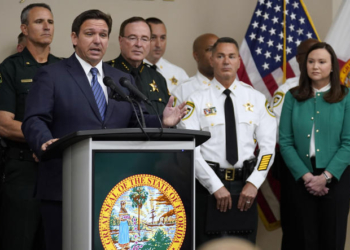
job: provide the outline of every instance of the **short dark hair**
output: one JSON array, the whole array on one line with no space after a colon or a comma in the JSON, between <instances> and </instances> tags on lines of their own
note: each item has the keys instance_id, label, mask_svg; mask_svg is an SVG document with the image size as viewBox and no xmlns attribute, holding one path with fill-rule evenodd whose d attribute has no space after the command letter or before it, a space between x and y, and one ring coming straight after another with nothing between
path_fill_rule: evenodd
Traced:
<instances>
[{"instance_id":1,"label":"short dark hair","mask_svg":"<svg viewBox=\"0 0 350 250\"><path fill-rule=\"evenodd\" d=\"M149 26L149 22L148 24L145 19L141 17L140 17L135 16L130 18L123 21L123 22L120 27L119 35L120 37L124 37L125 33L125 29L126 25L131 23L138 22L143 22L147 24L150 30L150 34L152 34L152 30L150 24Z\"/></svg>"},{"instance_id":2,"label":"short dark hair","mask_svg":"<svg viewBox=\"0 0 350 250\"><path fill-rule=\"evenodd\" d=\"M158 24L163 24L164 25L163 21L158 18L154 17L149 17L151 18L147 18L146 21L147 23Z\"/></svg>"},{"instance_id":3,"label":"short dark hair","mask_svg":"<svg viewBox=\"0 0 350 250\"><path fill-rule=\"evenodd\" d=\"M25 35L21 32L18 36L17 38L18 40L18 44L20 44L26 39Z\"/></svg>"},{"instance_id":4,"label":"short dark hair","mask_svg":"<svg viewBox=\"0 0 350 250\"><path fill-rule=\"evenodd\" d=\"M330 74L330 82L331 86L330 91L326 93L323 97L325 101L329 103L333 103L340 102L345 97L349 90L346 86L341 85L339 73L339 64L335 53L332 47L328 44L324 42L320 42L313 45L308 51L306 55L306 59L303 63L301 70L301 73L298 87L294 88L291 92L295 98L299 101L304 101L314 96L312 85L312 81L308 75L307 68L307 59L310 53L315 50L319 49L323 49L327 50L331 57L332 70Z\"/></svg>"},{"instance_id":5,"label":"short dark hair","mask_svg":"<svg viewBox=\"0 0 350 250\"><path fill-rule=\"evenodd\" d=\"M215 43L213 46L212 50L213 54L216 50L217 45L221 43L229 43L234 44L237 48L238 51L239 49L239 47L237 41L235 39L228 37L221 37L223 38L219 38Z\"/></svg>"},{"instance_id":6,"label":"short dark hair","mask_svg":"<svg viewBox=\"0 0 350 250\"><path fill-rule=\"evenodd\" d=\"M79 34L81 25L87 20L92 19L100 20L104 20L106 23L108 27L108 36L110 35L112 27L112 19L110 15L105 13L101 11L96 9L91 9L93 10L88 10L82 13L75 18L72 25L72 32L74 32L77 36L78 38Z\"/></svg>"},{"instance_id":7,"label":"short dark hair","mask_svg":"<svg viewBox=\"0 0 350 250\"><path fill-rule=\"evenodd\" d=\"M50 6L44 3L35 3L27 6L23 9L20 16L21 22L21 24L25 24L28 25L28 16L29 12L32 8L39 7L45 8L49 10L52 13Z\"/></svg>"}]
</instances>

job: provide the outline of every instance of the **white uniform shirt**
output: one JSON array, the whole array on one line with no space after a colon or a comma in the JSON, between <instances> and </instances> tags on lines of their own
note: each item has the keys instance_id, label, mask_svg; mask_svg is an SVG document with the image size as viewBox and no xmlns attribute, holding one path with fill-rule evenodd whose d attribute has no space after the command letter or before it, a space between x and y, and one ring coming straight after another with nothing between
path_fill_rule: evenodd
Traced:
<instances>
[{"instance_id":1,"label":"white uniform shirt","mask_svg":"<svg viewBox=\"0 0 350 250\"><path fill-rule=\"evenodd\" d=\"M299 76L296 77L287 79L285 83L280 86L275 92L273 97L271 105L273 109L273 111L276 116L276 118L278 126L279 126L282 109L284 101L285 94L292 88L293 88L299 85Z\"/></svg>"},{"instance_id":2,"label":"white uniform shirt","mask_svg":"<svg viewBox=\"0 0 350 250\"><path fill-rule=\"evenodd\" d=\"M198 70L196 74L196 75L182 82L173 90L172 95L176 97L176 104L180 104L184 101L187 101L188 97L195 92L204 89L208 88L210 84L210 80L199 72Z\"/></svg>"},{"instance_id":3,"label":"white uniform shirt","mask_svg":"<svg viewBox=\"0 0 350 250\"><path fill-rule=\"evenodd\" d=\"M167 83L168 90L171 94L173 90L178 84L178 83L183 81L189 78L189 77L185 71L181 68L177 66L162 58L161 57L157 63L156 62L157 70L158 72L163 75L167 82ZM144 59L144 62L149 63L147 64L153 65L148 60Z\"/></svg>"},{"instance_id":4,"label":"white uniform shirt","mask_svg":"<svg viewBox=\"0 0 350 250\"><path fill-rule=\"evenodd\" d=\"M237 134L238 152L238 161L233 167L226 159L225 130L225 126L224 103L227 96L222 92L226 89L214 78L210 85L206 90L199 91L190 96L187 103L188 113L179 124L179 128L207 131L211 132L211 138L195 149L195 169L196 177L205 188L212 194L224 185L205 161L206 160L220 163L220 168L241 168L244 161L254 157L254 152L258 141L260 150L256 168L247 180L259 188L266 178L269 169L273 162L276 139L276 124L275 117L269 106L265 96L245 83L235 80L229 89L232 91L231 96L234 107Z\"/></svg>"}]
</instances>

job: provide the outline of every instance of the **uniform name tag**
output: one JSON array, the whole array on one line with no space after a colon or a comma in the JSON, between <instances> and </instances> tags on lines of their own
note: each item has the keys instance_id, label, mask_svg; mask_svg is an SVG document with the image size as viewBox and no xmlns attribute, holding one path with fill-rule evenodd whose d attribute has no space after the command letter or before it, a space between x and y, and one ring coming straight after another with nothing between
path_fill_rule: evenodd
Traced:
<instances>
[{"instance_id":1,"label":"uniform name tag","mask_svg":"<svg viewBox=\"0 0 350 250\"><path fill-rule=\"evenodd\" d=\"M21 83L29 83L34 81L31 79L21 79Z\"/></svg>"}]
</instances>

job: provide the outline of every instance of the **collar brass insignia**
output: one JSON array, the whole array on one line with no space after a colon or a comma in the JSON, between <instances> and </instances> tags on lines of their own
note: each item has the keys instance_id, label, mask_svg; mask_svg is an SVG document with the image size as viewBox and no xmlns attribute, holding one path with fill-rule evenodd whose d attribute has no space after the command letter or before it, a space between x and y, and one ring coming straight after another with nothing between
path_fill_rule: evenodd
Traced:
<instances>
[{"instance_id":1,"label":"collar brass insignia","mask_svg":"<svg viewBox=\"0 0 350 250\"><path fill-rule=\"evenodd\" d=\"M247 103L243 105L246 109L246 111L250 111L253 112L253 109L254 105L253 105L249 102L247 102Z\"/></svg>"},{"instance_id":2,"label":"collar brass insignia","mask_svg":"<svg viewBox=\"0 0 350 250\"><path fill-rule=\"evenodd\" d=\"M153 79L153 82L149 84L152 88L153 89L149 91L154 92L156 91L159 92L159 91L158 87L155 81Z\"/></svg>"}]
</instances>

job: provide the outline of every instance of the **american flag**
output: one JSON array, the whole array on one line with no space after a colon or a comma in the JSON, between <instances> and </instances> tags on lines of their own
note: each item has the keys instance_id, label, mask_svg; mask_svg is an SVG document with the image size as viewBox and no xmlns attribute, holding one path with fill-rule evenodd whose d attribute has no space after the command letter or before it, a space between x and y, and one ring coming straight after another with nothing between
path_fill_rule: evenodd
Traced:
<instances>
[{"instance_id":1,"label":"american flag","mask_svg":"<svg viewBox=\"0 0 350 250\"><path fill-rule=\"evenodd\" d=\"M295 58L297 47L301 41L310 38L314 38L319 40L317 33L305 6L302 0L259 0L256 7L243 42L240 49L241 61L241 66L237 73L240 80L251 85L256 89L263 93L269 100L276 90L286 79L294 77L300 74L298 65ZM280 218L279 207L280 193L279 182L273 178L270 170L267 179L261 187L257 197L259 214L267 230L272 230L277 229L280 225Z\"/></svg>"},{"instance_id":2,"label":"american flag","mask_svg":"<svg viewBox=\"0 0 350 250\"><path fill-rule=\"evenodd\" d=\"M239 79L244 82L250 84L256 89L265 94L268 99L270 99L278 87L288 78L294 77L300 73L295 57L297 48L301 41L310 38L319 39L314 26L302 0L259 0L256 7L243 42L240 49L242 63L238 73Z\"/></svg>"}]
</instances>

